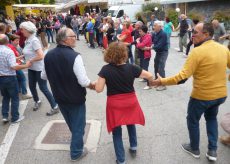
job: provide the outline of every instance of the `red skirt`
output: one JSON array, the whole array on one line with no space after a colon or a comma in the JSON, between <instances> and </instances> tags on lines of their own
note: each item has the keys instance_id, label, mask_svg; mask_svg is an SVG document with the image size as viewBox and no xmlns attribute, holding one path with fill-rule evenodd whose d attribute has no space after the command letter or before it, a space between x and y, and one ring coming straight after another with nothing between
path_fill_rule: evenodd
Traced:
<instances>
[{"instance_id":1,"label":"red skirt","mask_svg":"<svg viewBox=\"0 0 230 164\"><path fill-rule=\"evenodd\" d=\"M108 47L108 40L106 35L104 36L103 37L103 45L104 49L107 49Z\"/></svg>"},{"instance_id":2,"label":"red skirt","mask_svg":"<svg viewBox=\"0 0 230 164\"><path fill-rule=\"evenodd\" d=\"M114 128L118 126L125 125L139 124L144 126L145 124L145 120L144 115L137 99L135 92L131 93L121 94L109 96L107 98L106 114L107 128L107 129L109 133L113 131Z\"/></svg>"}]
</instances>

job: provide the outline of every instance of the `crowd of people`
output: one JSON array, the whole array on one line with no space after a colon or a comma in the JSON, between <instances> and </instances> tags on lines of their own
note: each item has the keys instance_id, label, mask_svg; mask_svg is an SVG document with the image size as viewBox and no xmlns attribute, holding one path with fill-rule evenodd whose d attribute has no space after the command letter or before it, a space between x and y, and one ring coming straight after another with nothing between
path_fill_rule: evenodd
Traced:
<instances>
[{"instance_id":1,"label":"crowd of people","mask_svg":"<svg viewBox=\"0 0 230 164\"><path fill-rule=\"evenodd\" d=\"M227 98L226 73L226 67L230 68L230 54L228 49L221 44L223 39L229 37L216 19L210 23L204 23L197 20L189 21L183 13L180 17L179 25L176 29L167 17L164 21L157 20L153 14L148 25L140 20L133 26L128 16L114 20L110 17L103 17L99 14L93 13L82 17L68 15L64 17L60 14L43 18L28 17L28 20L24 20L17 26L11 18L7 18L6 24L0 22L0 87L3 98L2 109L3 123L9 122L9 105L11 100L11 123L17 123L25 118L19 115L19 93L21 92L24 99L33 97L34 103L33 110L37 111L41 105L41 101L38 96L36 83L49 102L52 109L46 113L48 117L61 112L72 134L70 149L71 161L77 161L86 155L88 151L84 148L83 139L86 122L86 88L102 92L107 85L107 95L106 118L108 133L112 132L117 164L122 164L126 163L122 137L121 125L127 125L130 144L129 152L135 158L137 150L137 138L135 124L145 125L145 118L136 96L134 85L135 77L146 83L145 91L155 87L157 91L166 90L166 85L176 85L185 83L189 77L193 76L193 89L188 106L187 125L189 132L189 142L182 145L182 149L196 158L200 158L199 139L199 121L203 113L206 120L208 139L208 151L206 155L209 160L217 161L217 151L218 130L217 120L218 108ZM87 76L81 55L73 49L76 45L76 41L80 39L82 33L88 46L93 49L98 47L104 50L104 61L109 64L104 65L98 74L98 79L93 82ZM165 68L170 46L170 37L173 31L179 30L179 52L183 52L183 47L189 48L193 43L195 47L190 53L183 68L176 76L166 77ZM28 83L32 95L28 95L25 77L21 69L28 68ZM149 71L149 63L154 49L155 53L154 58L154 76ZM47 51L50 42L58 44L54 49ZM228 144L230 137L222 137L221 141ZM47 80L49 81L51 92L47 86ZM131 46L135 47L134 55ZM186 44L189 36L190 44Z\"/></svg>"}]
</instances>

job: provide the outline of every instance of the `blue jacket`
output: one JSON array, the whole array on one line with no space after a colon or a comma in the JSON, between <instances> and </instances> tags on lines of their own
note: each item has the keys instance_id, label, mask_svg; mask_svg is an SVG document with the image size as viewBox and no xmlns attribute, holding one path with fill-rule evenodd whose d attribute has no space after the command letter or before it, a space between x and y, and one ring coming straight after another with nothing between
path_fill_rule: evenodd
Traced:
<instances>
[{"instance_id":1,"label":"blue jacket","mask_svg":"<svg viewBox=\"0 0 230 164\"><path fill-rule=\"evenodd\" d=\"M162 29L157 33L153 33L152 36L152 40L154 45L153 48L156 52L159 52L168 51L168 44L167 35Z\"/></svg>"}]
</instances>

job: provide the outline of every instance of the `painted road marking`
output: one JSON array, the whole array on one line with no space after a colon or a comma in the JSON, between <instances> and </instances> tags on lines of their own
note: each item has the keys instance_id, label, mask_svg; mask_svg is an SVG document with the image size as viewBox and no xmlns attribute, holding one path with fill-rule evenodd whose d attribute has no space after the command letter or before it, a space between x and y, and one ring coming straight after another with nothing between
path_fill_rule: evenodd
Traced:
<instances>
[{"instance_id":1,"label":"painted road marking","mask_svg":"<svg viewBox=\"0 0 230 164\"><path fill-rule=\"evenodd\" d=\"M8 130L3 141L0 145L0 164L4 164L8 154L11 146L16 135L20 125L20 122L16 124L12 124L10 125ZM28 103L28 100L23 100L25 101L20 101L19 112L21 117L23 115Z\"/></svg>"}]
</instances>

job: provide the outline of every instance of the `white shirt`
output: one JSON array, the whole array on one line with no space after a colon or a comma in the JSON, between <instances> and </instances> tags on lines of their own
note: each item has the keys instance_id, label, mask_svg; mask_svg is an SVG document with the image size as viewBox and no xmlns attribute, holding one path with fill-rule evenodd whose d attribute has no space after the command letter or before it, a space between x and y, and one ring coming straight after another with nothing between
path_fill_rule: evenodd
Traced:
<instances>
[{"instance_id":1,"label":"white shirt","mask_svg":"<svg viewBox=\"0 0 230 164\"><path fill-rule=\"evenodd\" d=\"M86 72L83 62L82 58L79 54L75 59L73 67L74 74L75 74L78 80L78 83L83 87L85 87L89 86L90 82L90 81L86 73ZM48 80L47 77L45 69L45 67L43 67L43 69L41 73L41 78L45 80Z\"/></svg>"}]
</instances>

